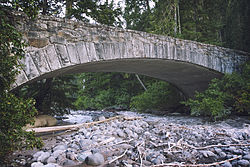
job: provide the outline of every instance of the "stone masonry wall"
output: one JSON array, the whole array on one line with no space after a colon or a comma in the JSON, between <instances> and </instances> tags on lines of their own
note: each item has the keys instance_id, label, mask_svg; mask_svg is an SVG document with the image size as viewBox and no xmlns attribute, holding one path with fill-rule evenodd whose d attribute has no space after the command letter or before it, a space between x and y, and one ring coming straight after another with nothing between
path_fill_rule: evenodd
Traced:
<instances>
[{"instance_id":1,"label":"stone masonry wall","mask_svg":"<svg viewBox=\"0 0 250 167\"><path fill-rule=\"evenodd\" d=\"M42 75L56 70L74 65L98 61L122 59L139 59L143 58L152 59L160 59L173 60L187 62L214 70L223 73L230 73L237 70L238 66L249 59L249 54L247 53L234 50L201 43L164 36L150 34L148 33L100 25L92 25L77 21L45 16L40 16L35 20L29 20L22 14L16 14L17 26L19 30L23 33L24 40L27 41L29 46L26 49L26 56L19 62L25 65L17 78L15 87Z\"/></svg>"}]
</instances>

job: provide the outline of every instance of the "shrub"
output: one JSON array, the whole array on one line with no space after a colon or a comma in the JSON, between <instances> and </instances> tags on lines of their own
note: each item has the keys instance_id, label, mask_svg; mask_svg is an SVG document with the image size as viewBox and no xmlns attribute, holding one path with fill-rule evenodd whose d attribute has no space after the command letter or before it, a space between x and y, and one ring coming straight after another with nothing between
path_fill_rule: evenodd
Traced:
<instances>
[{"instance_id":1,"label":"shrub","mask_svg":"<svg viewBox=\"0 0 250 167\"><path fill-rule=\"evenodd\" d=\"M34 132L27 132L22 129L22 127L29 123L32 123L33 118L36 113L34 106L34 101L30 99L26 100L17 97L10 93L10 89L11 85L15 81L15 77L18 72L19 65L18 67L17 59L22 57L24 52L23 50L24 44L22 41L22 36L15 28L12 24L14 22L7 16L10 16L8 9L9 9L9 6L3 6L4 3L1 3L0 6L0 64L0 149L0 159L1 165L7 164L7 156L12 152L17 149L39 147L42 145L40 138L35 138Z\"/></svg>"},{"instance_id":2,"label":"shrub","mask_svg":"<svg viewBox=\"0 0 250 167\"><path fill-rule=\"evenodd\" d=\"M212 120L223 119L227 117L231 114L240 113L249 113L250 105L250 66L247 62L243 67L242 73L237 73L227 74L221 79L213 79L209 85L208 89L202 93L196 92L194 99L189 99L185 102L181 102L190 107L191 111L191 115L200 116L208 116Z\"/></svg>"},{"instance_id":3,"label":"shrub","mask_svg":"<svg viewBox=\"0 0 250 167\"><path fill-rule=\"evenodd\" d=\"M26 100L19 98L15 97L13 94L9 93L3 93L2 95L1 93L0 108L0 144L0 161L2 162L6 162L6 157L12 152L24 148L28 149L36 147L41 147L42 145L40 138L35 138L35 136L33 132L27 132L22 129L26 124L33 123L33 118L36 114L37 113L35 108L34 107L34 102L31 98Z\"/></svg>"},{"instance_id":4,"label":"shrub","mask_svg":"<svg viewBox=\"0 0 250 167\"><path fill-rule=\"evenodd\" d=\"M131 99L131 108L133 108L139 111L152 110L159 110L163 111L164 110L168 110L175 107L180 104L177 103L179 102L181 97L180 96L175 89L171 87L169 83L162 81L158 81L151 84L146 91L139 95L135 96Z\"/></svg>"}]
</instances>

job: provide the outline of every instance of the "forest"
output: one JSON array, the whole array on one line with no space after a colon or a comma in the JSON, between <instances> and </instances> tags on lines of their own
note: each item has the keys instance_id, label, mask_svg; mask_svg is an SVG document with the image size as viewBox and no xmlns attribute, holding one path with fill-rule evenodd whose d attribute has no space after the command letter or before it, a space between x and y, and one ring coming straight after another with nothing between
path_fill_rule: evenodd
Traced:
<instances>
[{"instance_id":1,"label":"forest","mask_svg":"<svg viewBox=\"0 0 250 167\"><path fill-rule=\"evenodd\" d=\"M22 130L23 126L31 122L33 117L38 114L62 115L73 110L98 110L114 108L120 110L132 110L164 114L166 112L180 112L184 114L191 114L197 116L206 116L213 120L224 119L233 114L249 115L250 103L250 65L247 61L238 73L226 74L221 80L213 79L206 92L197 92L194 98L188 100L171 84L156 79L134 74L118 73L89 73L75 74L42 80L12 92L10 89L18 70L17 60L23 56L23 49L26 45L22 40L22 35L13 27L12 11L24 11L30 18L35 19L40 14L95 23L141 31L195 41L243 51L250 52L250 0L219 0L215 1L203 0L106 0L26 0L22 1L14 0L0 0L1 25L0 30L0 89L0 139L1 143L0 160L4 158L6 152L10 152L25 146L29 148L41 146L41 142L36 138L32 132L27 133ZM20 145L14 145L20 139L24 140Z\"/></svg>"}]
</instances>

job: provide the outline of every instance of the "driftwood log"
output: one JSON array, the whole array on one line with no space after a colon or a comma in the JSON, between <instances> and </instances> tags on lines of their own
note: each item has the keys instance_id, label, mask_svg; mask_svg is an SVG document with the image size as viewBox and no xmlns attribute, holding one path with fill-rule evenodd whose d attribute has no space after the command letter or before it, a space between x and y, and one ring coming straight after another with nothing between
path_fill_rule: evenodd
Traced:
<instances>
[{"instance_id":1,"label":"driftwood log","mask_svg":"<svg viewBox=\"0 0 250 167\"><path fill-rule=\"evenodd\" d=\"M36 133L54 132L58 131L71 130L77 130L82 127L87 127L92 126L96 124L107 122L113 120L122 118L122 116L114 116L116 117L112 117L104 120L93 122L88 123L84 123L72 125L59 126L47 127L31 128L26 129L26 131L34 131Z\"/></svg>"},{"instance_id":2,"label":"driftwood log","mask_svg":"<svg viewBox=\"0 0 250 167\"><path fill-rule=\"evenodd\" d=\"M118 116L114 116L116 117L112 117L104 120L87 123L84 123L72 125L58 126L47 127L31 128L26 129L26 131L34 131L36 133L54 132L58 131L62 131L69 130L71 131L80 129L82 127L86 127L86 128L94 125L111 121L117 119L121 119L125 120L130 121L138 119L142 119L142 117L130 117Z\"/></svg>"}]
</instances>

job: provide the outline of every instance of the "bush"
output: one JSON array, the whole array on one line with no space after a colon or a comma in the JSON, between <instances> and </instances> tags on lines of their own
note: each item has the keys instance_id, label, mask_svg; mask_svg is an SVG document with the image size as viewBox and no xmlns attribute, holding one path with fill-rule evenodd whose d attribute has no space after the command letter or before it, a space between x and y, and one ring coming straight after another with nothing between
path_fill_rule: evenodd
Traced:
<instances>
[{"instance_id":1,"label":"bush","mask_svg":"<svg viewBox=\"0 0 250 167\"><path fill-rule=\"evenodd\" d=\"M172 109L177 107L181 98L180 96L174 88L170 86L170 84L166 82L162 81L157 81L150 85L146 91L141 94L136 96L131 99L131 108L133 108L139 111L153 110L157 110L162 111Z\"/></svg>"},{"instance_id":2,"label":"bush","mask_svg":"<svg viewBox=\"0 0 250 167\"><path fill-rule=\"evenodd\" d=\"M7 93L3 93L2 95L1 93L0 108L0 142L0 161L2 162L6 162L6 157L12 152L24 148L28 149L36 147L41 147L42 145L40 138L35 138L35 136L33 132L27 132L22 129L26 124L32 123L34 117L37 113L35 108L34 107L35 102L31 99L26 100L19 98L15 97L13 94Z\"/></svg>"},{"instance_id":3,"label":"bush","mask_svg":"<svg viewBox=\"0 0 250 167\"><path fill-rule=\"evenodd\" d=\"M30 149L28 148L40 147L42 144L40 139L36 138L33 132L27 132L22 129L22 127L29 123L32 123L32 120L36 113L34 106L34 101L30 99L26 100L17 97L10 93L10 89L11 85L15 81L15 77L18 72L19 65L18 67L17 59L22 57L24 53L23 48L25 45L22 41L22 36L15 28L12 24L14 22L12 21L8 10L10 7L9 5L5 6L4 7L4 2L0 4L0 67L0 159L1 165L7 164L7 156L15 150L25 148Z\"/></svg>"},{"instance_id":4,"label":"bush","mask_svg":"<svg viewBox=\"0 0 250 167\"><path fill-rule=\"evenodd\" d=\"M200 116L208 116L212 120L224 119L230 115L240 113L249 114L250 108L250 66L247 62L243 67L242 74L237 73L227 74L220 80L218 79L213 79L209 85L208 89L202 93L196 92L194 99L189 99L185 102L181 102L190 107L191 111L191 115Z\"/></svg>"}]
</instances>

